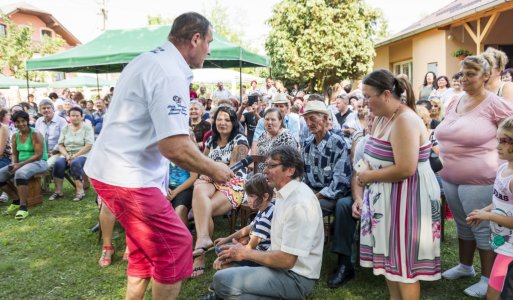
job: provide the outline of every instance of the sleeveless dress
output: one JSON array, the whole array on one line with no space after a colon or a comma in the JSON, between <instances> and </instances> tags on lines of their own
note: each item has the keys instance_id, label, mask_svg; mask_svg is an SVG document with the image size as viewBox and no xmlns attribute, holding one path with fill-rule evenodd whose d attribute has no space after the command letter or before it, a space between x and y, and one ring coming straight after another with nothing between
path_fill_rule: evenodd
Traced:
<instances>
[{"instance_id":1,"label":"sleeveless dress","mask_svg":"<svg viewBox=\"0 0 513 300\"><path fill-rule=\"evenodd\" d=\"M402 181L393 183L385 182L375 182L365 188L361 219L360 244L360 263L362 267L373 268L374 275L383 275L390 281L406 283L413 283L419 280L430 281L440 279L441 275L440 248L440 189L429 163L431 144L428 140L419 150L418 164L416 174ZM371 136L367 141L364 152L364 159L369 162L372 169L383 168L394 164L393 149L389 140L390 128L381 139Z\"/></svg>"}]
</instances>

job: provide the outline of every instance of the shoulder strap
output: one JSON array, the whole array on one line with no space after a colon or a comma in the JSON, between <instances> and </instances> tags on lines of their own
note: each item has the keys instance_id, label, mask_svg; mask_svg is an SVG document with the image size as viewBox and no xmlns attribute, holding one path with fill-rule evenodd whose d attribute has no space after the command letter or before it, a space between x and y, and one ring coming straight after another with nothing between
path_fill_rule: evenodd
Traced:
<instances>
[{"instance_id":1,"label":"shoulder strap","mask_svg":"<svg viewBox=\"0 0 513 300\"><path fill-rule=\"evenodd\" d=\"M501 96L502 98L503 88L505 84L503 81L500 81L499 88L497 94L500 98Z\"/></svg>"}]
</instances>

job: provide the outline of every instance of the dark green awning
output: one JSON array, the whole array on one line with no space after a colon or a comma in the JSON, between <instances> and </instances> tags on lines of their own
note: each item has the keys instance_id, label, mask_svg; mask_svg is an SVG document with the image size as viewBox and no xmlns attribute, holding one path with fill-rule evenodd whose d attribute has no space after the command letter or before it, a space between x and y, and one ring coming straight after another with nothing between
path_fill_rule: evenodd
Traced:
<instances>
[{"instance_id":1,"label":"dark green awning","mask_svg":"<svg viewBox=\"0 0 513 300\"><path fill-rule=\"evenodd\" d=\"M61 53L33 59L27 61L27 70L40 70L70 72L105 73L121 72L124 66L139 54L153 49L165 43L170 30L170 25L152 26L134 29L108 30L90 42ZM270 67L269 58L248 51L227 41L214 32L214 40L210 46L211 54L205 62L204 67L232 68L239 67L241 62L242 67Z\"/></svg>"}]
</instances>

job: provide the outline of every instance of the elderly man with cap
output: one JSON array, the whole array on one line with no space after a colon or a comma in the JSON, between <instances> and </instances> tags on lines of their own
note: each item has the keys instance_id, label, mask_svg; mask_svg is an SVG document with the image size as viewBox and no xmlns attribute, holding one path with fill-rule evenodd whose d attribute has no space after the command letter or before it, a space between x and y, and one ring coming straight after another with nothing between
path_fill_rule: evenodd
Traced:
<instances>
[{"instance_id":1,"label":"elderly man with cap","mask_svg":"<svg viewBox=\"0 0 513 300\"><path fill-rule=\"evenodd\" d=\"M298 143L299 143L300 124L298 120L293 118L289 114L290 102L287 98L285 94L279 93L274 96L272 103L272 107L278 108L283 118L285 128L289 129L292 134ZM253 137L253 143L256 143L261 135L265 132L264 124L264 120L261 118L258 122Z\"/></svg>"},{"instance_id":2,"label":"elderly man with cap","mask_svg":"<svg viewBox=\"0 0 513 300\"><path fill-rule=\"evenodd\" d=\"M351 168L347 145L343 138L328 130L328 118L330 114L325 104L320 101L308 101L303 116L311 134L303 143L302 153L305 164L305 175L303 180L313 191L319 200L324 216L334 213L335 217L334 230L332 244L332 251L338 255L338 266L336 272L330 276L327 283L330 288L340 287L354 277L354 269L351 263L351 256L353 239L356 223L352 216L351 179Z\"/></svg>"}]
</instances>

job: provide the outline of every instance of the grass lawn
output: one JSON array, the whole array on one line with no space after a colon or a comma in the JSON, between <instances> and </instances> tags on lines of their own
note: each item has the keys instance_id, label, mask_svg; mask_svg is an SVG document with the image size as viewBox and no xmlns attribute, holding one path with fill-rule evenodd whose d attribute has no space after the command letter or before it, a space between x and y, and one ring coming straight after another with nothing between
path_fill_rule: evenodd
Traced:
<instances>
[{"instance_id":1,"label":"grass lawn","mask_svg":"<svg viewBox=\"0 0 513 300\"><path fill-rule=\"evenodd\" d=\"M117 251L113 258L113 265L101 270L97 263L101 250L97 234L91 234L88 229L97 223L98 210L94 202L95 196L93 189L87 190L87 198L77 203L72 202L73 191L66 185L65 193L66 197L55 201L44 201L43 205L31 209L29 218L22 221L16 221L13 216L0 215L0 299L124 299L126 279L126 264L122 260L124 245L124 237L121 231L114 242ZM384 278L375 276L368 269L358 268L356 278L341 289L328 289L325 283L329 272L336 265L335 257L328 249L324 256L321 279L308 299L387 299L388 296ZM422 282L422 299L467 299L463 293L463 289L477 281L477 278L452 281L442 280L434 282ZM200 278L183 282L180 299L197 299L206 293L214 271L209 267L214 258L214 253L209 253L207 257L207 272ZM444 270L454 265L457 261L457 245L454 222L446 222L446 240L442 246L442 265ZM228 233L228 219L216 218L216 237ZM148 292L147 299L152 298ZM2 211L6 208L0 207Z\"/></svg>"}]
</instances>

